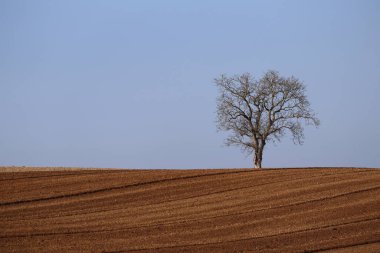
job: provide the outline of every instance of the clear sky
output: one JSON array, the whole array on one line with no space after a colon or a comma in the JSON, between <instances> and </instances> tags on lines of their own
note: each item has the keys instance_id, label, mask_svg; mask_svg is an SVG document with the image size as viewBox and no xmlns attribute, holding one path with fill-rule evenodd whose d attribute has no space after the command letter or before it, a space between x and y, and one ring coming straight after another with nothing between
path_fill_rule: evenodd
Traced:
<instances>
[{"instance_id":1,"label":"clear sky","mask_svg":"<svg viewBox=\"0 0 380 253\"><path fill-rule=\"evenodd\" d=\"M36 1L0 0L0 165L144 168L194 168L251 167L252 159L241 153L239 149L222 146L226 133L216 131L216 104L217 90L212 80L223 73L230 75L246 72L259 76L268 69L274 69L286 76L293 75L305 82L311 106L321 120L320 128L306 128L304 146L294 145L289 135L276 145L269 144L265 151L263 167L320 166L353 166L380 167L380 6L380 1L332 1L231 1L208 0L196 1L146 1L142 0L128 1Z\"/></svg>"}]
</instances>

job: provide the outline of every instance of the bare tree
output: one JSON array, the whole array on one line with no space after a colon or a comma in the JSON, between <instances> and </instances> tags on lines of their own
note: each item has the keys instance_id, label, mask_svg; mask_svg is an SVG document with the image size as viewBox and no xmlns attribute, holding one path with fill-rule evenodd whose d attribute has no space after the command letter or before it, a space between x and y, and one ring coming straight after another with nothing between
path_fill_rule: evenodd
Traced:
<instances>
[{"instance_id":1,"label":"bare tree","mask_svg":"<svg viewBox=\"0 0 380 253\"><path fill-rule=\"evenodd\" d=\"M238 76L228 77L224 75L214 80L220 92L217 102L217 122L219 130L230 131L231 135L227 138L226 143L228 145L240 146L243 150L254 154L254 166L261 169L264 148L268 141L279 142L286 132L291 132L294 143L302 144L304 136L302 122L310 125L319 126L319 120L310 108L310 104L305 94L305 85L299 80L293 76L287 78L280 76L277 71L270 70L265 73L261 79L256 80L248 73Z\"/></svg>"}]
</instances>

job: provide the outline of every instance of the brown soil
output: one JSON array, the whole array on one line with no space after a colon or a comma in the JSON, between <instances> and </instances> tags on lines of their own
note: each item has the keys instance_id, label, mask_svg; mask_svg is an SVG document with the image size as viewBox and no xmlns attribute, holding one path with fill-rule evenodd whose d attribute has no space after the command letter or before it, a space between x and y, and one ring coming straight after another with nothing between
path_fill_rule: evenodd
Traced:
<instances>
[{"instance_id":1,"label":"brown soil","mask_svg":"<svg viewBox=\"0 0 380 253\"><path fill-rule=\"evenodd\" d=\"M347 168L271 169L256 170L248 169L212 170L99 170L19 168L0 168L0 237L0 252L202 252L380 252L380 170Z\"/></svg>"}]
</instances>

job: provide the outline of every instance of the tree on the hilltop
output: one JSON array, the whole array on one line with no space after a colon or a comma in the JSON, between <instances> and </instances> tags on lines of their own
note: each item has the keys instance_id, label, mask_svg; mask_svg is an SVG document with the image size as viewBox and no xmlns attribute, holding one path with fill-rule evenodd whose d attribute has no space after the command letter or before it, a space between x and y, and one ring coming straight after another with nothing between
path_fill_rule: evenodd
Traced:
<instances>
[{"instance_id":1,"label":"tree on the hilltop","mask_svg":"<svg viewBox=\"0 0 380 253\"><path fill-rule=\"evenodd\" d=\"M270 70L265 73L261 79L256 80L248 73L238 76L228 77L224 75L214 80L219 90L219 96L217 100L217 124L219 130L229 131L231 134L226 140L227 145L240 146L243 150L253 154L253 163L256 168L261 168L264 148L269 141L275 142L280 140L287 132L291 132L294 143L302 144L304 136L302 123L317 126L319 125L319 120L310 108L310 104L305 93L305 86L301 81L294 77L281 77L278 72Z\"/></svg>"}]
</instances>

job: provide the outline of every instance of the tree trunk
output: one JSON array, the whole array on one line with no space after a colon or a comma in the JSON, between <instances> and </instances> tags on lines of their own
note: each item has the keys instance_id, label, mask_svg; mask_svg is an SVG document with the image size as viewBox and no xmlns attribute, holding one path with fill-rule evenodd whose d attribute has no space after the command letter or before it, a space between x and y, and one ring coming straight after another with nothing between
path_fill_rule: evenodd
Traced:
<instances>
[{"instance_id":1,"label":"tree trunk","mask_svg":"<svg viewBox=\"0 0 380 253\"><path fill-rule=\"evenodd\" d=\"M254 160L254 164L255 168L262 168L262 160L263 152L265 144L265 141L261 141L258 146L256 150L255 149Z\"/></svg>"},{"instance_id":2,"label":"tree trunk","mask_svg":"<svg viewBox=\"0 0 380 253\"><path fill-rule=\"evenodd\" d=\"M260 150L256 150L258 151L255 151L254 160L254 164L255 168L261 168L262 166L262 152Z\"/></svg>"}]
</instances>

